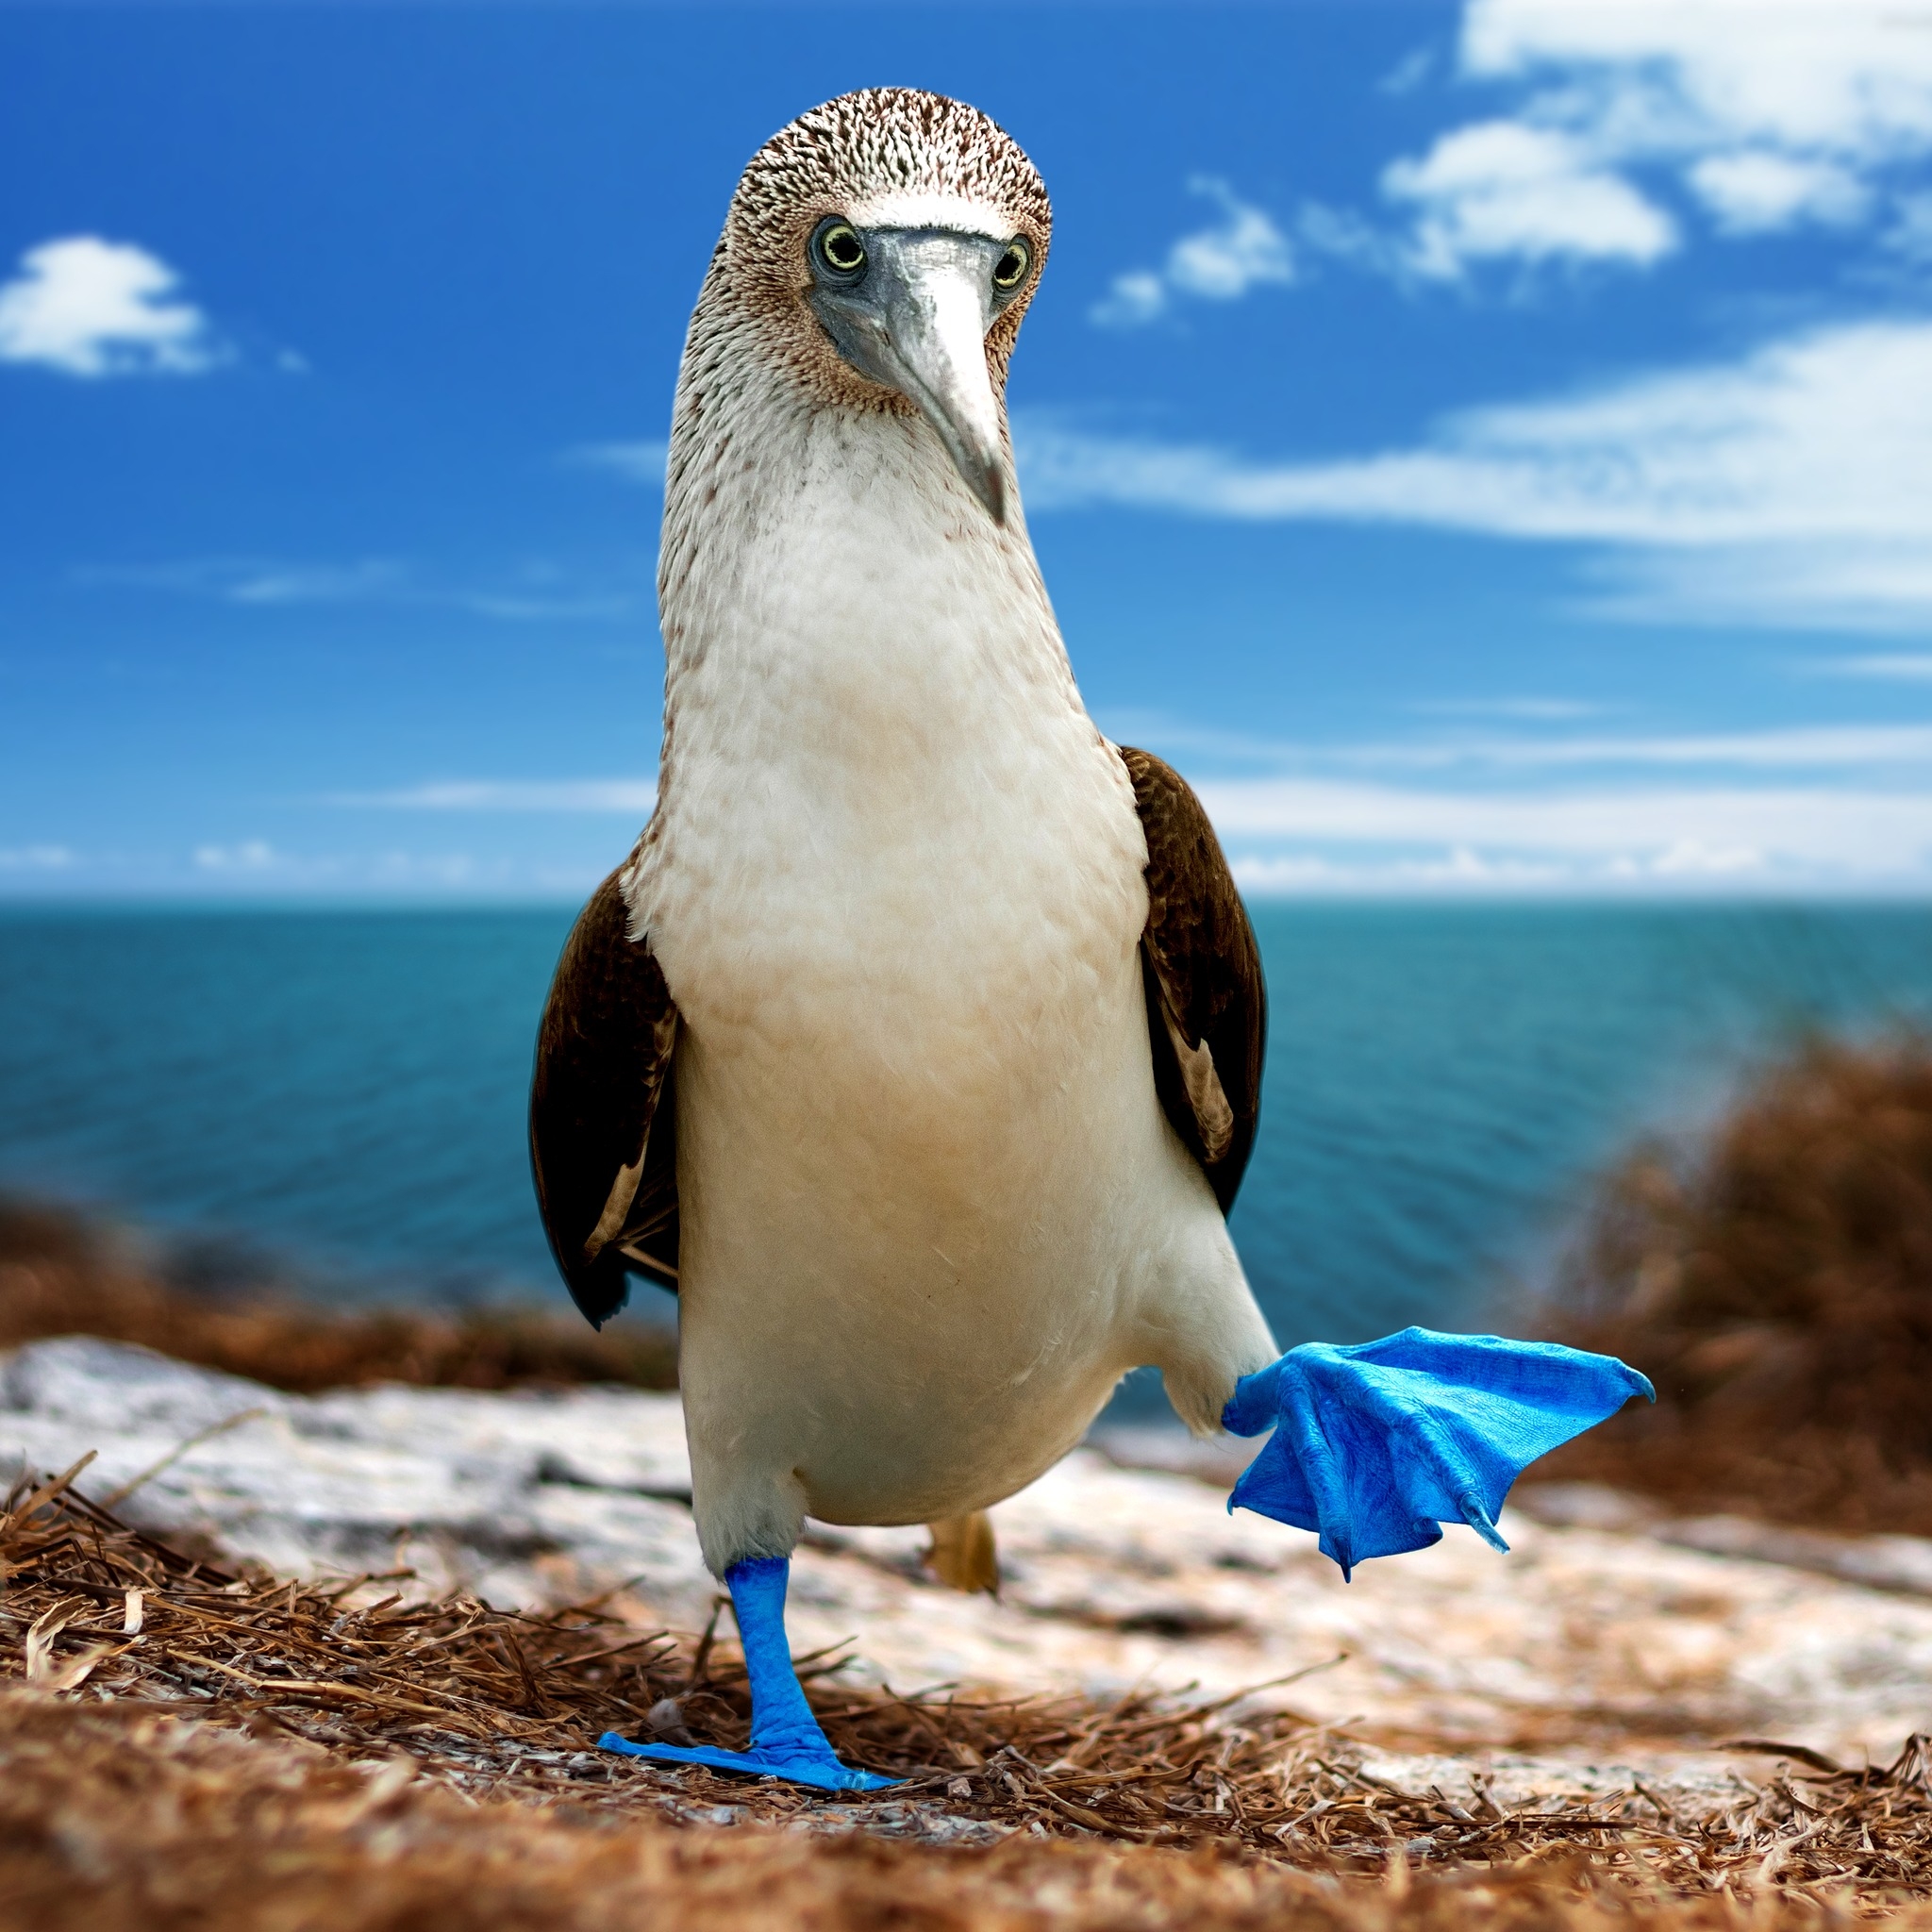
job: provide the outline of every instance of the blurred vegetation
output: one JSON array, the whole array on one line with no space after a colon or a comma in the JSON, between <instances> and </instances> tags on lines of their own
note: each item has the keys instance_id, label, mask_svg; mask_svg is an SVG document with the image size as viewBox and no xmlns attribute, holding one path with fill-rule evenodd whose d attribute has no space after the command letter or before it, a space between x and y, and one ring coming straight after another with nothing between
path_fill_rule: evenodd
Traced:
<instances>
[{"instance_id":1,"label":"blurred vegetation","mask_svg":"<svg viewBox=\"0 0 1932 1932\"><path fill-rule=\"evenodd\" d=\"M0 1200L0 1349L51 1336L82 1333L127 1341L294 1392L382 1381L485 1390L601 1382L660 1390L676 1387L675 1344L658 1329L639 1324L594 1332L572 1310L478 1309L451 1313L398 1307L341 1311L301 1300L268 1282L231 1281L201 1290L172 1283L130 1257L109 1233L76 1214L42 1206Z\"/></svg>"},{"instance_id":2,"label":"blurred vegetation","mask_svg":"<svg viewBox=\"0 0 1932 1932\"><path fill-rule=\"evenodd\" d=\"M1633 1407L1539 1466L1540 1477L1607 1481L1700 1510L1728 1509L1820 1526L1932 1534L1932 1039L1905 1032L1863 1045L1816 1039L1762 1075L1696 1145L1644 1144L1609 1177L1559 1285L1554 1331L1563 1341L1621 1355L1654 1379L1658 1404Z\"/></svg>"}]
</instances>

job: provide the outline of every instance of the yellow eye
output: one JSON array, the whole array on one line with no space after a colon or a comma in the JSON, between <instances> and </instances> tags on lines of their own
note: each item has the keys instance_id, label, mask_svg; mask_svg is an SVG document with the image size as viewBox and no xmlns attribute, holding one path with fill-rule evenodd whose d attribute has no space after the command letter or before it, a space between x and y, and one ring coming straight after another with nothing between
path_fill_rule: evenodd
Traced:
<instances>
[{"instance_id":1,"label":"yellow eye","mask_svg":"<svg viewBox=\"0 0 1932 1932\"><path fill-rule=\"evenodd\" d=\"M819 265L838 280L849 281L861 275L867 264L867 253L861 238L849 222L834 217L821 224L812 235L811 248Z\"/></svg>"},{"instance_id":2,"label":"yellow eye","mask_svg":"<svg viewBox=\"0 0 1932 1932\"><path fill-rule=\"evenodd\" d=\"M1016 238L1010 242L995 265L992 275L993 286L1003 292L1009 292L1018 289L1025 280L1032 263L1032 255L1028 243L1022 238Z\"/></svg>"}]
</instances>

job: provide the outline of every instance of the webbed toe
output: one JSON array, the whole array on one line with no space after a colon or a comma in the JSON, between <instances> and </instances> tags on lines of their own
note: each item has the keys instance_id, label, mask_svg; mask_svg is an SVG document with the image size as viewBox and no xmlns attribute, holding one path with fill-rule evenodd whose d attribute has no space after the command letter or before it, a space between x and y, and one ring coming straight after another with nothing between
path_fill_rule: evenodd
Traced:
<instances>
[{"instance_id":1,"label":"webbed toe","mask_svg":"<svg viewBox=\"0 0 1932 1932\"><path fill-rule=\"evenodd\" d=\"M664 1744L640 1744L610 1731L598 1739L598 1748L656 1762L700 1765L758 1777L776 1777L784 1781L823 1790L874 1790L891 1787L900 1781L847 1765L829 1751L758 1749L734 1752L705 1746L678 1746Z\"/></svg>"},{"instance_id":2,"label":"webbed toe","mask_svg":"<svg viewBox=\"0 0 1932 1932\"><path fill-rule=\"evenodd\" d=\"M1618 1410L1633 1394L1655 1398L1649 1380L1619 1360L1550 1343L1445 1334L1412 1327L1380 1341L1350 1347L1306 1343L1239 1384L1223 1421L1235 1433L1253 1435L1273 1424L1274 1434L1234 1488L1228 1503L1320 1534L1320 1547L1348 1574L1360 1559L1419 1549L1440 1541L1443 1522L1466 1522L1497 1549L1507 1549L1495 1524L1511 1484L1527 1464Z\"/></svg>"}]
</instances>

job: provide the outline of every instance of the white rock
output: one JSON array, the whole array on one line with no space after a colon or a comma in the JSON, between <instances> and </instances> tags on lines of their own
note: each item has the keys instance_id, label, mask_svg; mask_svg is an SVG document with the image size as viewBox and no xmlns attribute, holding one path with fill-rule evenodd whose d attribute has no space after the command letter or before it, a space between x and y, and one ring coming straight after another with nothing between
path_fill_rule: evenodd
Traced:
<instances>
[{"instance_id":1,"label":"white rock","mask_svg":"<svg viewBox=\"0 0 1932 1932\"><path fill-rule=\"evenodd\" d=\"M1555 1523L1508 1512L1513 1556L1501 1558L1458 1526L1432 1550L1364 1565L1347 1586L1306 1534L1224 1508L1224 1496L1188 1474L1120 1466L1083 1449L994 1512L1006 1583L999 1602L941 1590L919 1571L924 1531L813 1528L793 1570L791 1632L797 1651L856 1640L856 1676L906 1690L949 1681L1018 1692L1154 1688L1217 1695L1334 1660L1268 1698L1326 1721L1402 1728L1482 1755L1544 1739L1580 1778L1596 1774L1573 1748L1609 1734L1652 1740L1647 1775L1679 1777L1657 1762L1654 1740L1773 1735L1850 1757L1889 1756L1932 1715L1932 1603L1850 1581L1766 1557L1776 1540L1741 1554L1661 1541L1669 1525L1640 1507L1551 1506ZM133 1492L124 1513L156 1533L196 1536L286 1573L314 1575L413 1567L418 1593L461 1586L504 1606L555 1605L618 1590L627 1615L695 1628L716 1594L697 1557L677 1398L608 1389L507 1395L387 1387L297 1399L111 1343L66 1338L0 1357L0 1463L58 1470L97 1447L84 1488L104 1497L200 1431L253 1409L262 1413L206 1440ZM1868 1545L1869 1572L1903 1577L1919 1557L1884 1539L1831 1539L1840 1551Z\"/></svg>"},{"instance_id":2,"label":"white rock","mask_svg":"<svg viewBox=\"0 0 1932 1932\"><path fill-rule=\"evenodd\" d=\"M689 1483L677 1399L603 1390L508 1396L387 1386L300 1399L140 1349L80 1337L30 1344L0 1361L0 1467L64 1468L92 1448L99 1454L81 1487L104 1500L205 1430L233 1424L178 1457L117 1507L132 1524L158 1534L191 1534L286 1574L320 1575L415 1568L419 1593L467 1589L507 1607L571 1600L650 1577L651 1602L672 1622L702 1621L713 1594L690 1531Z\"/></svg>"}]
</instances>

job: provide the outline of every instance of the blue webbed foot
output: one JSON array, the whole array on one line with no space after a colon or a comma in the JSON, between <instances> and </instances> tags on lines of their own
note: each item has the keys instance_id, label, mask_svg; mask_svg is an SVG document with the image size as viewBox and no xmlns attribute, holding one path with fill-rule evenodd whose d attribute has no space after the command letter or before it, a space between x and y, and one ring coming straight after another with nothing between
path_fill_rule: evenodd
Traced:
<instances>
[{"instance_id":1,"label":"blue webbed foot","mask_svg":"<svg viewBox=\"0 0 1932 1932\"><path fill-rule=\"evenodd\" d=\"M1241 1436L1275 1432L1237 1483L1228 1503L1320 1534L1320 1548L1348 1574L1358 1560L1426 1547L1441 1539L1441 1523L1464 1521L1498 1550L1507 1549L1494 1524L1510 1486L1525 1465L1615 1412L1633 1394L1656 1399L1648 1379L1617 1359L1553 1344L1410 1329L1356 1347L1307 1343L1240 1382L1223 1415L1224 1425Z\"/></svg>"},{"instance_id":2,"label":"blue webbed foot","mask_svg":"<svg viewBox=\"0 0 1932 1932\"><path fill-rule=\"evenodd\" d=\"M795 1784L824 1790L873 1790L890 1788L899 1781L844 1764L821 1738L819 1751L763 1748L736 1753L706 1746L688 1747L656 1744L638 1744L611 1731L598 1740L600 1748L652 1761L697 1764L756 1776L774 1776Z\"/></svg>"},{"instance_id":3,"label":"blue webbed foot","mask_svg":"<svg viewBox=\"0 0 1932 1932\"><path fill-rule=\"evenodd\" d=\"M750 1558L732 1566L725 1574L739 1625L753 1705L752 1735L745 1752L733 1752L710 1747L636 1743L612 1731L599 1739L599 1748L656 1762L698 1764L757 1776L774 1776L813 1789L831 1790L871 1790L888 1788L899 1781L849 1766L837 1757L808 1704L791 1660L783 1618L790 1562L784 1558Z\"/></svg>"}]
</instances>

